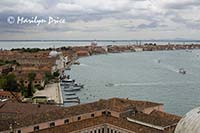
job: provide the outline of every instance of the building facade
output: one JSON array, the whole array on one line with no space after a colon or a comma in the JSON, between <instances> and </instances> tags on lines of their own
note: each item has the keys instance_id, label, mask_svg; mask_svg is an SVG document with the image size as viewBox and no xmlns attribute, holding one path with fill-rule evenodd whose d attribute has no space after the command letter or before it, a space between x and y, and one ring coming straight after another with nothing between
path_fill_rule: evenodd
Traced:
<instances>
[{"instance_id":1,"label":"building facade","mask_svg":"<svg viewBox=\"0 0 200 133\"><path fill-rule=\"evenodd\" d=\"M18 133L34 132L47 133L51 132L58 133L62 132L65 133L146 133L170 133L174 132L176 125L181 117L163 112L163 104L144 101L137 101L126 99L113 98L106 100L100 100L96 102L84 104L68 107L62 107L54 106L54 108L47 106L37 104L33 105L29 105L17 103L17 109L20 106L32 108L33 112L32 113L25 110L19 114L18 113L14 116L12 116L14 123L9 123L1 125L0 128L1 131L7 133L11 131ZM10 112L6 115L6 102L4 108L0 108L0 115L2 110L4 114L4 118L7 115L9 119ZM13 107L13 109L12 115L16 113ZM11 104L16 104L14 103L7 103L8 105ZM45 110L44 112L41 110Z\"/></svg>"}]
</instances>

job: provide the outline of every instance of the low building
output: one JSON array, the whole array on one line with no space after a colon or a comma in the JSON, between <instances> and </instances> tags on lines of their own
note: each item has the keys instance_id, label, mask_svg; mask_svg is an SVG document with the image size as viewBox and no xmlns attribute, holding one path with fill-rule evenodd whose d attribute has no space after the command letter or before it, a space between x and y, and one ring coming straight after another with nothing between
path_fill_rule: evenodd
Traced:
<instances>
[{"instance_id":1,"label":"low building","mask_svg":"<svg viewBox=\"0 0 200 133\"><path fill-rule=\"evenodd\" d=\"M68 107L60 107L56 106L27 104L18 103L14 103L9 101L0 103L0 116L2 117L0 120L0 131L5 133L12 132L23 133L28 132L32 132L47 133L51 132L60 133L58 132L67 133L131 133L170 133L174 132L175 127L181 118L178 116L170 114L163 112L163 104L150 102L146 101L137 101L133 100L116 98L105 100L100 100L95 102L84 104Z\"/></svg>"},{"instance_id":2,"label":"low building","mask_svg":"<svg viewBox=\"0 0 200 133\"><path fill-rule=\"evenodd\" d=\"M76 52L77 56L80 57L89 56L90 55L89 51L85 50L80 50Z\"/></svg>"},{"instance_id":3,"label":"low building","mask_svg":"<svg viewBox=\"0 0 200 133\"><path fill-rule=\"evenodd\" d=\"M12 65L8 64L6 65L0 66L0 74L7 74L13 70Z\"/></svg>"},{"instance_id":4,"label":"low building","mask_svg":"<svg viewBox=\"0 0 200 133\"><path fill-rule=\"evenodd\" d=\"M15 72L14 74L16 75L16 79L18 84L22 84L20 83L23 82L24 86L28 87L29 83L29 76L28 75L32 72L26 73L22 73L24 72L19 73ZM45 85L45 82L44 73L36 73L35 79L32 81L33 86L38 86L38 85L42 87L46 86Z\"/></svg>"},{"instance_id":5,"label":"low building","mask_svg":"<svg viewBox=\"0 0 200 133\"><path fill-rule=\"evenodd\" d=\"M143 48L135 47L134 50L136 52L142 52L143 50Z\"/></svg>"},{"instance_id":6,"label":"low building","mask_svg":"<svg viewBox=\"0 0 200 133\"><path fill-rule=\"evenodd\" d=\"M48 100L48 97L44 96L34 96L32 99L32 103L37 104L35 103L43 104L47 104Z\"/></svg>"},{"instance_id":7,"label":"low building","mask_svg":"<svg viewBox=\"0 0 200 133\"><path fill-rule=\"evenodd\" d=\"M6 91L0 91L0 99L8 99L17 100L21 100L22 98L22 96L20 92L16 92Z\"/></svg>"}]
</instances>

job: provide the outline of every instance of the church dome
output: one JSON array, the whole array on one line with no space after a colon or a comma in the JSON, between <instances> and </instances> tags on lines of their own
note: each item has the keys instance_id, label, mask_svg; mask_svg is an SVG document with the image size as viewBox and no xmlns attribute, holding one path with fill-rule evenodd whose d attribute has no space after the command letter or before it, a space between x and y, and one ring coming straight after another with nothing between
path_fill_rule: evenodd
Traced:
<instances>
[{"instance_id":1,"label":"church dome","mask_svg":"<svg viewBox=\"0 0 200 133\"><path fill-rule=\"evenodd\" d=\"M196 108L187 113L179 122L176 127L175 132L176 133L200 133L200 107L199 107L197 108Z\"/></svg>"},{"instance_id":2,"label":"church dome","mask_svg":"<svg viewBox=\"0 0 200 133\"><path fill-rule=\"evenodd\" d=\"M49 54L50 57L54 57L58 56L59 53L56 51L51 51Z\"/></svg>"}]
</instances>

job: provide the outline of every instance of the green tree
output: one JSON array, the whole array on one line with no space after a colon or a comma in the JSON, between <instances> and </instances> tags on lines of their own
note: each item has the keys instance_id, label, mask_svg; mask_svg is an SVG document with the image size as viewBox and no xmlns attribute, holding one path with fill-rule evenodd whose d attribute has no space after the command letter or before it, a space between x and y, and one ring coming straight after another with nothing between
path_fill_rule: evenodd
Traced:
<instances>
[{"instance_id":1,"label":"green tree","mask_svg":"<svg viewBox=\"0 0 200 133\"><path fill-rule=\"evenodd\" d=\"M28 85L27 97L32 97L34 92L34 88L32 84L32 80Z\"/></svg>"},{"instance_id":2,"label":"green tree","mask_svg":"<svg viewBox=\"0 0 200 133\"><path fill-rule=\"evenodd\" d=\"M19 85L21 93L24 97L28 97L28 94L27 89L24 84L24 80L20 80L20 84Z\"/></svg>"},{"instance_id":3,"label":"green tree","mask_svg":"<svg viewBox=\"0 0 200 133\"><path fill-rule=\"evenodd\" d=\"M4 76L0 76L0 89L5 89L6 87L6 83L7 81Z\"/></svg>"},{"instance_id":4,"label":"green tree","mask_svg":"<svg viewBox=\"0 0 200 133\"><path fill-rule=\"evenodd\" d=\"M28 74L29 81L31 81L35 80L36 74L37 73L32 72Z\"/></svg>"},{"instance_id":5,"label":"green tree","mask_svg":"<svg viewBox=\"0 0 200 133\"><path fill-rule=\"evenodd\" d=\"M6 79L6 83L5 90L10 91L20 91L18 89L18 85L16 80L16 76L13 74L8 74L6 77L5 75Z\"/></svg>"},{"instance_id":6,"label":"green tree","mask_svg":"<svg viewBox=\"0 0 200 133\"><path fill-rule=\"evenodd\" d=\"M34 89L33 84L32 84L35 79L36 75L36 73L32 72L28 74L29 81L28 88L28 95L27 93L28 97L32 97L34 92Z\"/></svg>"},{"instance_id":7,"label":"green tree","mask_svg":"<svg viewBox=\"0 0 200 133\"><path fill-rule=\"evenodd\" d=\"M59 77L60 74L58 70L57 71L53 73L54 78L55 77Z\"/></svg>"},{"instance_id":8,"label":"green tree","mask_svg":"<svg viewBox=\"0 0 200 133\"><path fill-rule=\"evenodd\" d=\"M46 72L45 75L45 83L47 83L51 80L55 78L54 77L51 73Z\"/></svg>"}]
</instances>

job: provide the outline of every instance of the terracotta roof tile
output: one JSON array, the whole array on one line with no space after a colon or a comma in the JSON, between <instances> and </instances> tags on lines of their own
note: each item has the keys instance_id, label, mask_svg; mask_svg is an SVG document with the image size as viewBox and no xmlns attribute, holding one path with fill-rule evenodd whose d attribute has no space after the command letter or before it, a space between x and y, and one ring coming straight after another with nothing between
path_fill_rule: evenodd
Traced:
<instances>
[{"instance_id":1,"label":"terracotta roof tile","mask_svg":"<svg viewBox=\"0 0 200 133\"><path fill-rule=\"evenodd\" d=\"M144 108L153 107L162 104L143 101L135 101L126 99L114 98L113 99L103 100L98 100L100 101L84 104L68 107L61 107L49 105L41 105L27 104L10 102L6 102L6 104L1 108L0 109L0 114L5 113L3 114L7 113L9 117L9 113L16 114L14 115L18 117L13 117L14 120L19 124L15 126L20 127L22 127L36 124L44 122L52 121L63 118L74 116L101 110L108 109L121 113L121 112L125 111L130 108L134 109L140 107L144 109ZM2 129L7 125L0 125L0 129L2 132Z\"/></svg>"},{"instance_id":2,"label":"terracotta roof tile","mask_svg":"<svg viewBox=\"0 0 200 133\"><path fill-rule=\"evenodd\" d=\"M139 121L146 123L147 123L157 126L165 127L171 125L179 123L177 122L182 118L171 114L170 114L159 111L154 111L153 113L149 114L141 113L137 113L129 117L129 118Z\"/></svg>"}]
</instances>

